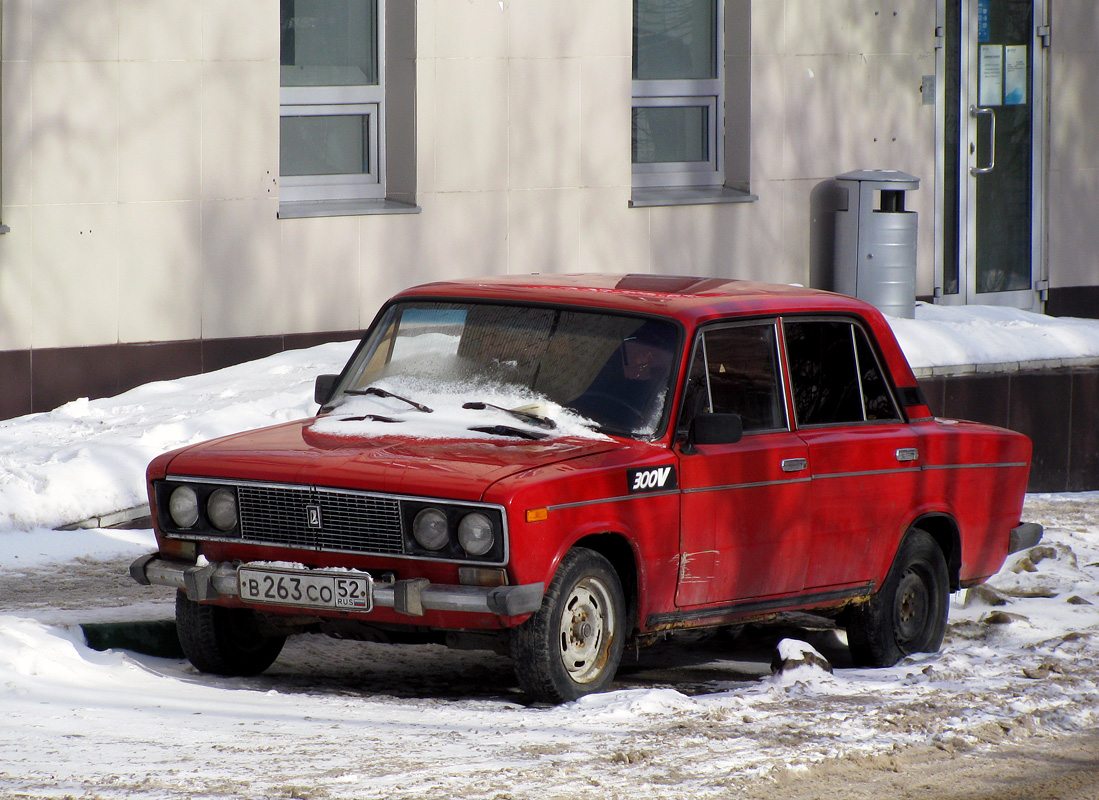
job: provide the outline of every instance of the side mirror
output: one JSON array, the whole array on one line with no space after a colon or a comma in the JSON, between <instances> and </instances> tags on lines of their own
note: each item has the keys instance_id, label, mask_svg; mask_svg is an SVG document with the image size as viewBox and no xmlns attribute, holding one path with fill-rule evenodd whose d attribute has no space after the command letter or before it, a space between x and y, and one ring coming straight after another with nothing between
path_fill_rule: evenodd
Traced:
<instances>
[{"instance_id":1,"label":"side mirror","mask_svg":"<svg viewBox=\"0 0 1099 800\"><path fill-rule=\"evenodd\" d=\"M314 401L319 405L323 406L327 404L332 395L339 377L338 375L321 375L316 378L314 390Z\"/></svg>"},{"instance_id":2,"label":"side mirror","mask_svg":"<svg viewBox=\"0 0 1099 800\"><path fill-rule=\"evenodd\" d=\"M691 422L687 438L682 448L682 452L686 454L692 454L696 452L696 445L715 445L734 444L740 441L743 435L743 423L740 415L731 413L706 413L696 416Z\"/></svg>"}]
</instances>

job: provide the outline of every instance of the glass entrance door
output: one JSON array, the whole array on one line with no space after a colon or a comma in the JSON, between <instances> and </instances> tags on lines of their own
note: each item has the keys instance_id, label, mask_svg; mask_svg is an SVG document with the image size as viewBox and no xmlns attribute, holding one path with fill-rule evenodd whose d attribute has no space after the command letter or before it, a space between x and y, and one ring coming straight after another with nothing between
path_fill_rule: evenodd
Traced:
<instances>
[{"instance_id":1,"label":"glass entrance door","mask_svg":"<svg viewBox=\"0 0 1099 800\"><path fill-rule=\"evenodd\" d=\"M939 290L944 302L1010 305L1039 311L1041 304L1042 149L1043 125L1044 48L1037 20L1044 20L1044 0L945 0L941 8L944 40L943 155L942 172L942 239Z\"/></svg>"}]
</instances>

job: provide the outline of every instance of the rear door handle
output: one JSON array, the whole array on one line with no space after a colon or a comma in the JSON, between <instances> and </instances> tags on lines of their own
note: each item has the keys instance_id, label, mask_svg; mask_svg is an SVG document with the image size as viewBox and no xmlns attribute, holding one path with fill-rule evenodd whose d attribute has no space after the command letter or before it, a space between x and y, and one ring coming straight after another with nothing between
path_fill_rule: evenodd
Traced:
<instances>
[{"instance_id":1,"label":"rear door handle","mask_svg":"<svg viewBox=\"0 0 1099 800\"><path fill-rule=\"evenodd\" d=\"M917 448L900 448L896 450L895 456L897 461L903 463L917 461L919 458L919 452Z\"/></svg>"},{"instance_id":2,"label":"rear door handle","mask_svg":"<svg viewBox=\"0 0 1099 800\"><path fill-rule=\"evenodd\" d=\"M798 472L806 469L808 465L807 459L803 458L789 458L782 460L781 465L782 470L786 473Z\"/></svg>"}]
</instances>

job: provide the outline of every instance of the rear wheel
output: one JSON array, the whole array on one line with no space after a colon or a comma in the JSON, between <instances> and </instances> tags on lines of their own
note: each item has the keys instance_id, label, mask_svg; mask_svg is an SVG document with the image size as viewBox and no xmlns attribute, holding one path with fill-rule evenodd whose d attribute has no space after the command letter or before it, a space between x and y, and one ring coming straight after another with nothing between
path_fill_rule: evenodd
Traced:
<instances>
[{"instance_id":1,"label":"rear wheel","mask_svg":"<svg viewBox=\"0 0 1099 800\"><path fill-rule=\"evenodd\" d=\"M566 702L584 695L605 690L613 680L621 659L624 642L625 607L620 579L609 561L600 554L585 548L575 548L565 555L545 595L540 609L512 633L512 653L517 677L523 691L537 699L549 702Z\"/></svg>"},{"instance_id":2,"label":"rear wheel","mask_svg":"<svg viewBox=\"0 0 1099 800\"><path fill-rule=\"evenodd\" d=\"M182 591L176 596L176 614L177 630L181 646L188 660L201 672L236 677L257 675L265 670L276 660L285 642L285 636L265 634L261 616L250 609L230 608L202 604L189 600Z\"/></svg>"},{"instance_id":3,"label":"rear wheel","mask_svg":"<svg viewBox=\"0 0 1099 800\"><path fill-rule=\"evenodd\" d=\"M868 602L850 610L847 622L847 636L852 657L856 666L885 667L894 665L905 656L917 652L937 652L944 637L949 608L949 577L943 552L933 538L924 531L914 528L908 532L880 589Z\"/></svg>"}]
</instances>

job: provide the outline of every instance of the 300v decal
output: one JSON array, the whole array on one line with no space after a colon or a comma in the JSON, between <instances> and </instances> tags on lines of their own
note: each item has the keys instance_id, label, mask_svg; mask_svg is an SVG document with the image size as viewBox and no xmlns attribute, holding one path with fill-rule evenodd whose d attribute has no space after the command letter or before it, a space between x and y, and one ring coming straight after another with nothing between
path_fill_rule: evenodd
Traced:
<instances>
[{"instance_id":1,"label":"300v decal","mask_svg":"<svg viewBox=\"0 0 1099 800\"><path fill-rule=\"evenodd\" d=\"M677 488L677 477L674 465L646 468L627 469L628 492L632 494L672 490Z\"/></svg>"}]
</instances>

